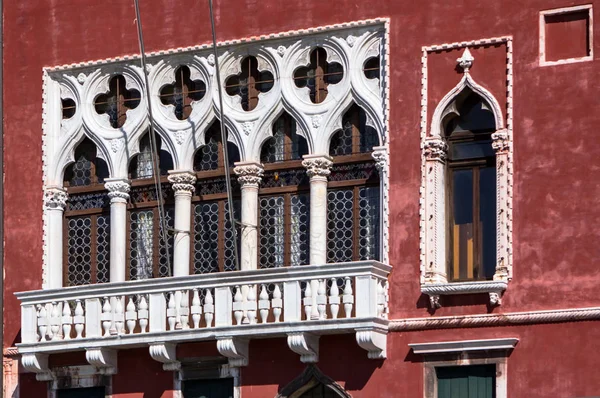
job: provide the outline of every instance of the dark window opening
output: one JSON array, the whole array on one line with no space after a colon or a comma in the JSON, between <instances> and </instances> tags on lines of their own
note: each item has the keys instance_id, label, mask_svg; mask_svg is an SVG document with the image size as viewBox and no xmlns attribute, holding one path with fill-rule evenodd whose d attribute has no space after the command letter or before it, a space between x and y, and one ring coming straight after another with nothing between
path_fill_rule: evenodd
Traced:
<instances>
[{"instance_id":1,"label":"dark window opening","mask_svg":"<svg viewBox=\"0 0 600 398\"><path fill-rule=\"evenodd\" d=\"M65 172L64 183L64 187L88 186L96 184L102 184L109 175L108 167L104 161L97 157L97 147L91 140L86 137L77 147L75 151L75 162L70 165Z\"/></svg>"},{"instance_id":2,"label":"dark window opening","mask_svg":"<svg viewBox=\"0 0 600 398\"><path fill-rule=\"evenodd\" d=\"M205 133L205 144L196 151L194 158L194 171L205 171L222 169L224 166L224 158L222 145L220 121L215 121L207 130ZM234 143L227 141L227 146L229 162L229 167L233 167L235 162L240 162L240 155L239 150Z\"/></svg>"},{"instance_id":3,"label":"dark window opening","mask_svg":"<svg viewBox=\"0 0 600 398\"><path fill-rule=\"evenodd\" d=\"M240 74L227 78L225 88L227 93L232 96L237 95L241 96L241 102L242 108L246 111L251 111L257 107L259 98L259 94L268 92L273 87L274 81L273 74L268 71L259 71L257 58L250 56L243 59L241 64L242 68Z\"/></svg>"},{"instance_id":4,"label":"dark window opening","mask_svg":"<svg viewBox=\"0 0 600 398\"><path fill-rule=\"evenodd\" d=\"M375 146L379 145L379 140L376 129L369 125L367 113L355 104L344 114L342 121L342 129L333 136L330 143L330 156L350 155L362 153L368 153L372 151Z\"/></svg>"},{"instance_id":5,"label":"dark window opening","mask_svg":"<svg viewBox=\"0 0 600 398\"><path fill-rule=\"evenodd\" d=\"M308 145L305 138L297 134L297 126L295 120L289 114L285 113L276 120L273 126L273 137L264 143L261 153L261 162L268 163L280 162L290 160L298 160L308 153Z\"/></svg>"},{"instance_id":6,"label":"dark window opening","mask_svg":"<svg viewBox=\"0 0 600 398\"><path fill-rule=\"evenodd\" d=\"M95 99L94 104L97 113L102 114L108 114L110 123L113 128L121 128L125 123L127 110L137 108L141 100L139 91L132 89L130 90L126 88L126 83L125 78L121 75L117 75L112 77L109 83L109 92L106 94L101 94Z\"/></svg>"},{"instance_id":7,"label":"dark window opening","mask_svg":"<svg viewBox=\"0 0 600 398\"><path fill-rule=\"evenodd\" d=\"M129 176L133 179L139 179L152 178L154 174L154 168L152 152L152 148L150 140L150 133L146 133L141 139L139 145L140 152L131 160L129 167ZM161 138L155 133L155 141L159 154L159 163L160 175L164 176L168 175L168 171L173 169L173 161L171 155L166 151L161 149Z\"/></svg>"},{"instance_id":8,"label":"dark window opening","mask_svg":"<svg viewBox=\"0 0 600 398\"><path fill-rule=\"evenodd\" d=\"M173 105L175 116L180 120L184 120L188 118L192 111L192 102L201 100L204 96L206 92L206 84L200 80L191 80L190 75L190 69L183 65L176 69L175 74L176 79L175 84L166 85L161 91L160 96L161 102L166 105Z\"/></svg>"},{"instance_id":9,"label":"dark window opening","mask_svg":"<svg viewBox=\"0 0 600 398\"><path fill-rule=\"evenodd\" d=\"M380 57L372 57L367 60L364 65L363 71L365 75L368 79L379 79L380 77Z\"/></svg>"},{"instance_id":10,"label":"dark window opening","mask_svg":"<svg viewBox=\"0 0 600 398\"><path fill-rule=\"evenodd\" d=\"M222 378L220 379L192 380L185 380L183 383L183 398L233 398L233 378Z\"/></svg>"},{"instance_id":11,"label":"dark window opening","mask_svg":"<svg viewBox=\"0 0 600 398\"><path fill-rule=\"evenodd\" d=\"M297 87L308 87L310 91L310 98L313 103L322 103L327 97L329 84L337 84L343 79L343 67L338 62L327 62L327 52L323 47L318 47L311 52L310 59L310 63L308 67L300 67L294 74L294 79Z\"/></svg>"},{"instance_id":12,"label":"dark window opening","mask_svg":"<svg viewBox=\"0 0 600 398\"><path fill-rule=\"evenodd\" d=\"M69 119L74 116L74 115L76 111L76 105L74 101L75 100L69 99L71 98L61 99L62 118L65 119Z\"/></svg>"},{"instance_id":13,"label":"dark window opening","mask_svg":"<svg viewBox=\"0 0 600 398\"><path fill-rule=\"evenodd\" d=\"M448 275L451 281L470 280L491 280L495 272L496 262L496 166L495 155L492 145L491 135L495 130L495 118L489 107L480 97L469 90L465 90L456 100L449 115L446 119L445 129L448 146L448 159L447 163L449 222L450 226L449 235Z\"/></svg>"}]
</instances>

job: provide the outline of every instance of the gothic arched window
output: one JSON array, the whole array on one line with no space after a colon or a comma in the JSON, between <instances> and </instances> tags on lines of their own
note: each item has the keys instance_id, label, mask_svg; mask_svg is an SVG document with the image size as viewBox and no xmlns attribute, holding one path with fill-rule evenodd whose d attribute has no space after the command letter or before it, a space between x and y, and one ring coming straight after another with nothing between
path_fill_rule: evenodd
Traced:
<instances>
[{"instance_id":1,"label":"gothic arched window","mask_svg":"<svg viewBox=\"0 0 600 398\"><path fill-rule=\"evenodd\" d=\"M285 113L273 123L273 137L264 143L261 152L261 161L264 165L265 171L259 190L259 268L269 268L287 266L295 266L309 263L309 181L305 169L301 163L302 156L308 153L308 146L306 140L298 134L295 120L289 114Z\"/></svg>"},{"instance_id":2,"label":"gothic arched window","mask_svg":"<svg viewBox=\"0 0 600 398\"><path fill-rule=\"evenodd\" d=\"M220 122L216 121L205 131L205 144L197 150L194 159L194 169L197 179L192 208L193 226L192 234L193 242L192 259L191 263L193 268L191 273L198 274L222 271L235 271L234 242L234 231L230 221L224 158ZM240 190L235 178L232 179L234 219L239 220L241 211ZM239 150L232 142L226 142L230 168L240 159ZM238 246L240 239L239 229L237 225Z\"/></svg>"},{"instance_id":3,"label":"gothic arched window","mask_svg":"<svg viewBox=\"0 0 600 398\"><path fill-rule=\"evenodd\" d=\"M491 134L495 132L495 121L493 112L483 99L466 88L446 110L443 122L445 137L448 147L447 172L447 207L449 211L448 224L449 247L448 266L449 280L455 281L466 280L488 280L493 278L496 265L496 158L492 143Z\"/></svg>"},{"instance_id":4,"label":"gothic arched window","mask_svg":"<svg viewBox=\"0 0 600 398\"><path fill-rule=\"evenodd\" d=\"M323 374L317 366L313 365L309 365L299 376L283 388L276 398L350 398L350 395L337 383L329 377Z\"/></svg>"},{"instance_id":5,"label":"gothic arched window","mask_svg":"<svg viewBox=\"0 0 600 398\"><path fill-rule=\"evenodd\" d=\"M164 235L160 214L158 196L154 178L154 169L150 133L146 133L141 139L139 145L139 153L130 161L129 172L131 183L130 200L128 204L127 263L129 267L128 279L135 280L156 277L166 277L172 275L174 212L174 196L170 185L166 179L167 171L173 168L173 162L171 156L168 152L159 149L159 163L160 181L163 198L164 219L167 230ZM156 148L161 148L161 138L156 135Z\"/></svg>"},{"instance_id":6,"label":"gothic arched window","mask_svg":"<svg viewBox=\"0 0 600 398\"><path fill-rule=\"evenodd\" d=\"M64 186L67 190L69 199L65 210L64 225L65 231L64 268L64 286L71 286L95 283L109 282L110 220L109 208L110 200L103 184L104 179L108 177L108 169L106 163L97 157L97 150L95 144L86 137L77 147L75 151L75 162L67 167L64 178Z\"/></svg>"},{"instance_id":7,"label":"gothic arched window","mask_svg":"<svg viewBox=\"0 0 600 398\"><path fill-rule=\"evenodd\" d=\"M342 121L343 128L332 137L330 144L330 153L334 162L328 184L327 262L331 263L373 259L378 260L380 256L380 178L372 155L373 147L380 144L376 130L368 124L367 115L359 106L353 105L344 115Z\"/></svg>"}]
</instances>

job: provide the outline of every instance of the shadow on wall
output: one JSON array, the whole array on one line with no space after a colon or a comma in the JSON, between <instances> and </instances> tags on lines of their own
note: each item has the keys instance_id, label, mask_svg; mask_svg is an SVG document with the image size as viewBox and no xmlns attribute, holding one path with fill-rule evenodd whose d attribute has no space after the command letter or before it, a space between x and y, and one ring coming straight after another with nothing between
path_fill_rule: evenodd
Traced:
<instances>
[{"instance_id":1,"label":"shadow on wall","mask_svg":"<svg viewBox=\"0 0 600 398\"><path fill-rule=\"evenodd\" d=\"M478 293L476 294L450 295L441 296L439 300L441 308L478 306L485 306L487 310L487 313L492 313L497 312L498 306L491 306L489 295L486 293ZM431 307L430 303L429 296L425 294L421 294L415 304L417 309L427 309L427 311L430 315L434 315L436 313L436 309Z\"/></svg>"}]
</instances>

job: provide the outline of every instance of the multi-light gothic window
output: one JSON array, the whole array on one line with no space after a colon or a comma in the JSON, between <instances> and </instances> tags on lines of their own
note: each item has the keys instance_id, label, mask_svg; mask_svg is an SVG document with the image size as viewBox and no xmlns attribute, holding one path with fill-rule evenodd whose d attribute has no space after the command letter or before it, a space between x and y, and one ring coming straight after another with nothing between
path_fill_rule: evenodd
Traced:
<instances>
[{"instance_id":1,"label":"multi-light gothic window","mask_svg":"<svg viewBox=\"0 0 600 398\"><path fill-rule=\"evenodd\" d=\"M377 134L374 128L369 125L366 112L354 104L344 115L342 120L343 128L331 138L330 153L334 162L328 185L328 202L327 262L338 262L375 259L380 259L380 177L371 154L374 146L379 145Z\"/></svg>"}]
</instances>

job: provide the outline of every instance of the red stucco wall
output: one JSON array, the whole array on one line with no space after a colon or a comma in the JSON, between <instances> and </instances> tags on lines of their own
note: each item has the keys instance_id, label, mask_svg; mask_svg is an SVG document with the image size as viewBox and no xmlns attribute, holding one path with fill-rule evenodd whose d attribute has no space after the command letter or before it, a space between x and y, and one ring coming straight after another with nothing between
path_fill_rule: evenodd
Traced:
<instances>
[{"instance_id":1,"label":"red stucco wall","mask_svg":"<svg viewBox=\"0 0 600 398\"><path fill-rule=\"evenodd\" d=\"M216 1L215 11L218 39L222 40L378 17L390 17L390 142L391 148L390 261L394 268L391 278L391 318L429 316L426 298L419 294L419 186L420 182L419 133L421 69L421 46L505 35L514 37L514 277L497 312L592 306L600 305L597 290L600 283L599 206L594 206L600 196L600 145L596 145L600 119L598 93L600 66L597 58L592 62L546 67L538 66L538 11L581 3L568 0L490 1L464 0L459 3L443 1L317 1L248 0L242 1ZM42 67L136 53L138 48L132 2L117 0L28 0L4 2L4 11L5 251L5 347L19 342L20 312L14 292L41 288L42 234L42 187L41 154ZM593 324L572 324L556 326L441 331L391 335L388 346L393 355L378 369L375 362L358 359L366 356L351 339L339 338L338 345L322 344L322 368L346 383L356 396L377 396L384 387L416 397L422 375L419 364L404 363L408 342L435 339L450 340L486 336L491 337L517 334L523 338L512 358L508 376L519 381L510 388L532 389L534 395L516 391L510 396L557 396L598 395L600 387L589 353L599 351L597 329ZM206 2L192 5L185 1L154 0L141 3L147 51L207 43L210 37ZM252 342L253 354L265 345L264 361L254 357L245 382L259 381L244 388L244 397L270 393L301 370L296 357L280 342ZM435 315L450 315L488 312L485 295L449 298ZM145 355L143 360L127 359L129 354L121 353L120 364L156 367ZM289 368L266 360L276 356L289 358ZM600 29L595 29L594 54L600 53ZM476 62L472 73L477 77L485 70ZM115 389L126 388L119 376L115 378ZM598 21L599 1L591 1ZM451 87L456 83L442 80L439 87ZM271 365L271 380L261 373ZM152 382L164 387L167 381L158 378ZM139 376L140 385L146 385L148 377ZM496 88L497 98L503 99L502 88ZM547 374L563 375L548 380ZM280 348L267 354L272 345Z\"/></svg>"}]
</instances>

